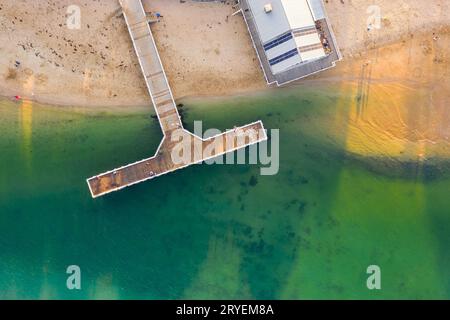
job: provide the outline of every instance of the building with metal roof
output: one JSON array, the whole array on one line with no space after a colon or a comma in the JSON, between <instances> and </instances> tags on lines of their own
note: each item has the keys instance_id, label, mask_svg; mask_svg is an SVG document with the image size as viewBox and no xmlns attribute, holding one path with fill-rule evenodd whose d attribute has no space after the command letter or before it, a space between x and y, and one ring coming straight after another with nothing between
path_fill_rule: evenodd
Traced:
<instances>
[{"instance_id":1,"label":"building with metal roof","mask_svg":"<svg viewBox=\"0 0 450 320\"><path fill-rule=\"evenodd\" d=\"M341 56L333 33L324 9L322 0L240 0L240 6L250 33L268 84L276 83L278 85L282 85L335 66L336 61L340 60Z\"/></svg>"}]
</instances>

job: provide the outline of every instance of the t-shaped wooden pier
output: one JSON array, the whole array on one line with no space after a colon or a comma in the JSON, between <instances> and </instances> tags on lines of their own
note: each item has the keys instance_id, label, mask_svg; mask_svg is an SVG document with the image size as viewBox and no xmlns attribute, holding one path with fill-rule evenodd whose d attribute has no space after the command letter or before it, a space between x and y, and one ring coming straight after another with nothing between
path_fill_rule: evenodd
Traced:
<instances>
[{"instance_id":1,"label":"t-shaped wooden pier","mask_svg":"<svg viewBox=\"0 0 450 320\"><path fill-rule=\"evenodd\" d=\"M220 135L206 139L196 136L184 129L152 34L141 0L119 0L123 10L124 16L146 83L152 101L164 136L162 141L155 155L150 158L98 175L87 180L91 194L95 198L194 164L231 152L268 139L261 121L230 130Z\"/></svg>"}]
</instances>

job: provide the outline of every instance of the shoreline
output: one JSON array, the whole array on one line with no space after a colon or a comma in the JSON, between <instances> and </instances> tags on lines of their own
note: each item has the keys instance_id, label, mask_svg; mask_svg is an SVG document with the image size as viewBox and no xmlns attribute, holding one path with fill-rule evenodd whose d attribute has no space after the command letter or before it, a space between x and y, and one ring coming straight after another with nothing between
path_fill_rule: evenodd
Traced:
<instances>
[{"instance_id":1,"label":"shoreline","mask_svg":"<svg viewBox=\"0 0 450 320\"><path fill-rule=\"evenodd\" d=\"M266 88L242 90L238 91L231 91L228 93L209 95L211 94L186 95L174 98L177 104L186 100L224 100L236 97L248 97L272 93L277 91L290 90L306 87L310 88L331 85L344 85L358 82L359 78L355 75L344 76L334 75L324 77L313 76L306 80L302 80L280 87L267 86ZM36 104L62 108L71 108L92 109L93 112L97 109L106 109L110 108L114 110L118 110L126 108L148 109L151 113L154 111L150 96L148 96L148 103L141 102L131 103L126 103L112 102L106 99L104 103L87 103L85 98L83 102L69 99L72 102L67 102L68 99L58 98L51 98L33 95L32 98L28 97L15 101L14 98L17 93L11 90L0 87L0 100L9 100L13 102L19 103L24 100L36 103ZM400 77L396 77L385 79L371 79L372 83L390 84L390 83L414 85L419 85L420 83L412 79L407 79Z\"/></svg>"},{"instance_id":2,"label":"shoreline","mask_svg":"<svg viewBox=\"0 0 450 320\"><path fill-rule=\"evenodd\" d=\"M335 160L345 163L350 162L364 169L385 177L394 178L398 178L408 180L420 178L427 182L431 182L450 177L450 158L443 154L432 151L424 157L421 157L409 152L399 156L386 153L380 149L380 154L363 154L356 151L347 149L345 145L341 145L336 141L326 139L330 134L333 135L332 129L326 129L326 122L324 122L322 132L318 137L308 131L302 133L310 143L321 145L323 152L334 154ZM147 108L134 107L130 108L119 108L115 109L107 108L96 108L69 106L65 106L60 109L57 105L33 105L33 107L43 107L42 112L69 113L73 113L88 117L106 117L136 116L143 115L148 118L148 125L159 131L159 125L151 119ZM196 98L191 97L183 107L190 113L193 103L195 109ZM430 141L422 140L414 142L423 146L429 146L434 145ZM258 97L245 95L244 98L249 100L258 99ZM0 107L3 101L7 103L14 103L0 98ZM205 104L205 100L200 98L202 102L201 109ZM222 99L215 97L216 102L220 102ZM442 146L443 141L438 141L437 144ZM256 95L264 94L264 92L254 93ZM21 104L17 104L19 109ZM318 126L317 122L314 126Z\"/></svg>"},{"instance_id":3,"label":"shoreline","mask_svg":"<svg viewBox=\"0 0 450 320\"><path fill-rule=\"evenodd\" d=\"M0 86L0 95L7 97L20 95L41 103L63 106L106 107L147 106L151 104L129 36L125 23L117 12L119 6L114 1L95 5L95 13L86 9L82 10L82 29L69 31L65 26L66 7L70 4L81 5L81 0L59 0L46 9L34 2L19 6L12 0L6 0L2 7L0 18L0 39L5 45L0 50L0 75L4 80ZM231 17L233 9L231 4L188 1L181 3L174 0L143 0L144 6L148 12L162 12L164 16L159 23L155 23L152 28L162 61L176 101L192 97L225 97L274 90L267 86L243 18L239 15ZM423 38L424 43L416 42L413 47L403 49L407 58L407 50L425 46L424 50L431 51L434 44L428 42L437 34L449 32L450 24L442 25L447 13L443 0L433 0L426 6L421 3L411 4L404 0L379 0L382 8L382 29L367 32L364 27L367 19L363 16L352 16L367 6L366 0L360 0L352 3L327 2L326 7L344 58L336 67L297 82L287 87L332 80L338 82L359 76L359 67L375 56L377 51L411 42L412 38ZM27 5L37 13L33 21L28 20ZM410 79L412 74L401 74L396 79ZM21 61L21 68L14 68L14 61ZM389 56L383 55L386 64L390 63ZM425 19L427 12L434 14L431 18ZM426 64L424 72L432 72ZM416 60L414 68L421 67ZM396 13L405 15L397 18Z\"/></svg>"},{"instance_id":4,"label":"shoreline","mask_svg":"<svg viewBox=\"0 0 450 320\"><path fill-rule=\"evenodd\" d=\"M332 87L334 99L329 101L337 112L327 124L330 128L330 140L340 137L340 131L345 130L343 145L345 150L365 157L387 155L398 159L437 155L445 157L450 156L450 46L450 23L436 25L412 34L417 26L424 23L423 18L408 20L412 25L407 29L397 29L387 23L390 14L383 16L383 28L373 33L358 29L353 30L359 35L352 48L350 40L353 27L362 27L366 20L359 17L350 23L350 30L341 24L341 18L365 4L366 0L360 0L352 7L345 7L336 2L328 5L338 8L329 15L345 58L334 68L301 80L281 88L266 85L242 17L225 20L231 9L229 5L208 3L188 2L181 4L174 1L152 0L150 7L165 13L162 22L154 25L155 38L177 105L186 101L231 101L236 97L250 98L265 94L269 99L285 92L327 88ZM12 96L20 95L42 105L50 105L84 112L107 113L143 111L151 115L154 111L126 27L121 19L109 14L116 9L113 3L102 3L99 7L99 23L86 17L92 24L89 29L70 35L72 40L67 40L67 32L63 27L50 36L47 29L36 30L37 36L28 34L34 40L18 50L12 42L9 47L0 49L0 77L5 64L20 55L22 67L7 71L4 84L0 85L0 94L7 99ZM37 43L61 47L56 51L62 58L52 60L53 66L36 57ZM391 0L393 7L403 11L404 0ZM95 36L99 31L102 35L93 43L82 38L87 35ZM55 67L61 60L76 67L70 73L69 67ZM431 0L430 11L443 4L442 0ZM361 37L367 37L367 47L354 52L362 42ZM81 55L80 51L87 51L85 43L91 46L94 54ZM425 25L436 23L445 16L441 13ZM60 17L61 12L56 9L50 16ZM45 22L49 19L44 16L36 24ZM185 19L180 19L188 13L193 15ZM226 49L220 45L229 40ZM193 39L188 45L183 44L187 39ZM27 33L33 25L23 28ZM61 44L61 37L66 40L66 44ZM418 9L424 4L414 4ZM87 60L80 63L80 56ZM104 51L105 46L112 50ZM70 0L58 0L63 3ZM39 47L41 53L45 47Z\"/></svg>"},{"instance_id":5,"label":"shoreline","mask_svg":"<svg viewBox=\"0 0 450 320\"><path fill-rule=\"evenodd\" d=\"M383 63L389 63L389 57L381 56L379 52L384 50L389 51L397 47L404 49L410 41L415 41L411 38L404 40L407 35L403 35L403 38L388 43L379 47L364 50L352 55L352 57L345 57L343 61L338 62L336 67L281 87L271 86L266 85L255 88L231 88L226 92L200 93L194 94L174 95L176 102L188 99L224 99L231 98L235 96L244 96L267 93L279 90L298 88L306 86L334 84L343 84L351 82L359 81L359 72L352 70L371 61L374 57L378 60L379 58L387 60ZM29 90L18 91L0 84L0 97L3 99L10 99L17 95L26 97L27 100L42 104L61 107L74 107L100 109L113 108L113 109L130 108L150 108L153 112L153 108L150 97L145 89L142 94L129 98L113 99L109 97L96 97L97 100L92 101L89 96L78 95L69 97L63 97L59 94L54 95L50 94L35 94L27 95L25 91ZM370 79L372 83L405 83L413 85L417 85L421 83L421 79L415 79L409 75L400 74L395 69L394 72L382 77ZM445 37L450 34L450 22L448 26L442 26L437 30L435 25L432 30L423 31L415 36L416 42L421 42L422 39L429 38L430 31L438 32ZM265 80L258 64L258 70L261 74L261 81ZM141 70L136 70L137 76L141 77ZM141 85L145 88L145 82L141 79ZM446 59L444 63L450 63ZM170 77L168 82L171 83ZM135 102L127 102L131 100Z\"/></svg>"}]
</instances>

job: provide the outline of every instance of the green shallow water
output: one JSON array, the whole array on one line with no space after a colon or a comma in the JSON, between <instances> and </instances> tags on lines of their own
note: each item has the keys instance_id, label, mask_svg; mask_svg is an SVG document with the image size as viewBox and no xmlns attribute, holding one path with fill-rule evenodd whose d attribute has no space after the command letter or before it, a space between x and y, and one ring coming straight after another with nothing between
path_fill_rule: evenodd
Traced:
<instances>
[{"instance_id":1,"label":"green shallow water","mask_svg":"<svg viewBox=\"0 0 450 320\"><path fill-rule=\"evenodd\" d=\"M280 172L274 176L260 176L258 165L197 165L95 200L91 200L85 179L93 175L153 155L161 137L158 124L146 112L95 113L35 105L22 107L3 101L0 106L0 298L97 299L255 298L259 299L360 298L364 299L393 298L450 298L450 196L450 178L425 179L422 174L395 177L368 170L360 160L355 161L345 156L343 144L345 132L330 139L329 125L337 114L345 116L347 104L335 102L349 99L329 87L317 91L306 89L284 90L261 95L223 100L186 100L182 109L185 121L190 129L194 120L204 120L203 126L224 129L261 119L267 128L280 128ZM366 267L372 264L380 265L382 273L382 290L373 292L366 288ZM83 290L71 291L66 288L66 267L73 264L81 266Z\"/></svg>"}]
</instances>

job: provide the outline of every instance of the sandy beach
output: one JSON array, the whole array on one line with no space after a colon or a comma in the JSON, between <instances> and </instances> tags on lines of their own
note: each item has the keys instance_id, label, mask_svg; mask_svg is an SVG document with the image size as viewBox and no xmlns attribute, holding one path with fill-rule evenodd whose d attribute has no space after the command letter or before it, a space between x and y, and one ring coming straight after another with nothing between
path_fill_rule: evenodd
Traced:
<instances>
[{"instance_id":1,"label":"sandy beach","mask_svg":"<svg viewBox=\"0 0 450 320\"><path fill-rule=\"evenodd\" d=\"M102 1L94 3L77 0L40 1L26 0L20 2L7 0L0 3L0 62L1 94L8 96L19 95L42 102L66 105L108 106L117 105L148 105L150 102L126 26L117 1ZM195 95L221 95L266 88L243 18L239 15L231 17L234 10L231 4L188 2L157 0L144 2L145 10L162 12L163 18L152 26L169 79L176 97ZM66 13L68 5L77 4L81 9L81 30L68 30ZM20 68L14 68L15 61L20 61Z\"/></svg>"},{"instance_id":2,"label":"sandy beach","mask_svg":"<svg viewBox=\"0 0 450 320\"><path fill-rule=\"evenodd\" d=\"M324 0L343 58L336 68L299 81L294 85L319 85L323 83L337 83L343 92L355 96L354 113L344 116L351 119L348 134L347 150L362 155L384 154L396 156L408 149L407 156L425 158L425 150L437 145L442 146L433 153L449 156L450 86L450 3L446 0L413 1L405 0L381 0L376 2L381 14L381 28L367 28L369 17L374 13L373 2L368 0ZM150 102L123 18L118 1L100 1L95 3L77 0L38 1L28 0L4 0L0 5L0 94L7 97L19 95L25 98L51 104L85 106L149 106ZM176 99L195 96L220 96L275 89L267 87L242 16L234 13L233 1L209 3L173 0L143 0L147 12L161 12L162 18L151 26ZM73 3L81 8L81 27L78 31L67 28L67 7ZM336 117L337 124L342 115ZM21 66L14 66L17 60Z\"/></svg>"},{"instance_id":3,"label":"sandy beach","mask_svg":"<svg viewBox=\"0 0 450 320\"><path fill-rule=\"evenodd\" d=\"M93 3L77 0L38 1L28 0L4 0L0 6L0 92L6 96L20 95L43 102L66 105L147 105L149 101L123 18L117 1L101 1ZM163 0L144 0L145 10L162 13L163 17L152 27L175 97L229 95L247 91L264 90L266 86L242 16L232 14L236 11L232 1L213 3L201 3L193 1ZM403 42L413 36L422 38L430 43L434 33L448 30L433 30L437 26L441 26L450 22L449 3L444 0L419 1L393 0L378 1L382 16L382 28L368 31L366 27L371 0L328 0L325 4L345 60L334 70L300 82L304 83L316 79L324 79L341 74L342 70L347 70L347 65L362 65L372 49ZM81 8L81 29L71 31L67 25L67 8L74 4ZM15 61L21 62L20 68L14 68ZM404 74L397 74L398 78L409 76ZM417 67L408 64L409 70ZM404 48L406 53L413 48ZM449 66L445 60L441 65Z\"/></svg>"}]
</instances>

